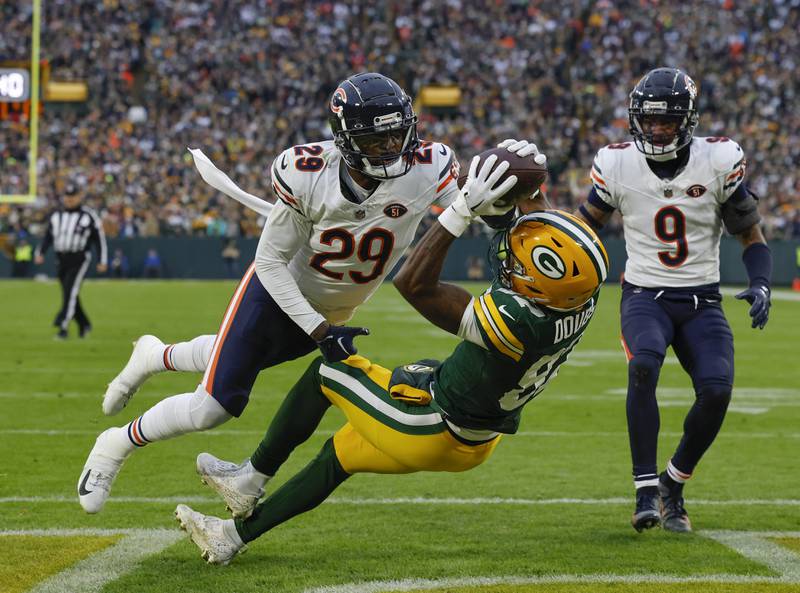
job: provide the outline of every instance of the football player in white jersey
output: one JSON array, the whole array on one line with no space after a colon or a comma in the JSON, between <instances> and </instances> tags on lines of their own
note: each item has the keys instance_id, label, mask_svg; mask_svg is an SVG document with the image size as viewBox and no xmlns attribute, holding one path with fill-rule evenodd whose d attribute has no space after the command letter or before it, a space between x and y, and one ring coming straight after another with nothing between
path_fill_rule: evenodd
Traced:
<instances>
[{"instance_id":1,"label":"football player in white jersey","mask_svg":"<svg viewBox=\"0 0 800 593\"><path fill-rule=\"evenodd\" d=\"M344 326L358 305L367 300L409 246L420 220L433 204L442 205L450 218L468 224L474 216L501 214L492 203L517 183L514 175L494 187L509 165L490 156L478 172L476 159L463 193L457 186L458 163L450 147L417 139L416 118L410 98L393 80L377 73L363 73L344 80L331 96L329 117L335 140L291 147L280 154L272 165L273 190L279 200L269 215L253 262L236 290L216 336L202 336L173 349L153 336L141 337L127 366L110 385L102 406L107 414L119 412L148 375L168 368L206 372L196 391L166 398L129 423L101 432L78 479L79 502L88 513L99 513L109 495L111 486L128 454L149 443L215 427L242 414L259 371L319 349L327 362L342 360L355 353L354 337L369 333L363 328ZM521 156L537 156L535 145L519 143L507 147Z\"/></svg>"},{"instance_id":2,"label":"football player in white jersey","mask_svg":"<svg viewBox=\"0 0 800 593\"><path fill-rule=\"evenodd\" d=\"M760 229L756 199L743 182L746 161L740 145L726 137L693 137L698 118L696 86L690 77L676 68L659 68L646 73L630 94L629 119L633 141L608 145L597 152L591 171L593 189L577 214L596 229L602 228L616 209L622 216L627 255L621 306L622 343L628 359L627 417L637 501L631 524L638 532L661 524L666 529L683 533L692 529L684 506L683 486L719 432L730 400L734 374L733 337L721 307L719 287L719 244L723 226L741 242L750 287L735 297L749 301L752 327L765 327L770 305L771 254ZM666 350L670 344L693 383L696 399L685 420L683 436L661 475L656 461L659 424L656 386Z\"/></svg>"}]
</instances>

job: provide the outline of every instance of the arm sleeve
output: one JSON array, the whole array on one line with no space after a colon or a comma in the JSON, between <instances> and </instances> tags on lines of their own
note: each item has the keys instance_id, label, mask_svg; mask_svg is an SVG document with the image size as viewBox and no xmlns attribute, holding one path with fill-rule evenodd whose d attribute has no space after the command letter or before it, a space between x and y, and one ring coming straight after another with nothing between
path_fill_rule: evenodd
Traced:
<instances>
[{"instance_id":1,"label":"arm sleeve","mask_svg":"<svg viewBox=\"0 0 800 593\"><path fill-rule=\"evenodd\" d=\"M301 292L295 280L289 272L288 265L294 255L309 238L313 224L292 207L282 200L275 205L262 232L255 256L256 273L260 281L273 299L294 322L309 334L326 319L313 309Z\"/></svg>"},{"instance_id":2,"label":"arm sleeve","mask_svg":"<svg viewBox=\"0 0 800 593\"><path fill-rule=\"evenodd\" d=\"M758 211L758 198L743 182L737 188L730 197L721 205L721 216L726 229L731 235L736 235L761 222L761 218Z\"/></svg>"},{"instance_id":3,"label":"arm sleeve","mask_svg":"<svg viewBox=\"0 0 800 593\"><path fill-rule=\"evenodd\" d=\"M52 214L51 214L45 234L42 240L36 247L35 251L35 255L44 255L47 251L53 242L53 231Z\"/></svg>"},{"instance_id":4,"label":"arm sleeve","mask_svg":"<svg viewBox=\"0 0 800 593\"><path fill-rule=\"evenodd\" d=\"M90 210L88 212L92 219L93 224L90 242L97 247L99 259L98 264L107 265L107 243L101 220L94 211Z\"/></svg>"}]
</instances>

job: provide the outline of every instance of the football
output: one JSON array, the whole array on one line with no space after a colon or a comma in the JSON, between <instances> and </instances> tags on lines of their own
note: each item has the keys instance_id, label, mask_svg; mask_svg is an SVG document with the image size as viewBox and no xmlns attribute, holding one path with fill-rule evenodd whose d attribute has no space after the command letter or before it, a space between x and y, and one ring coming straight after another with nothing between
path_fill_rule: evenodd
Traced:
<instances>
[{"instance_id":1,"label":"football","mask_svg":"<svg viewBox=\"0 0 800 593\"><path fill-rule=\"evenodd\" d=\"M478 171L486 158L493 154L498 156L497 164L504 160L510 162L510 167L500 178L495 186L499 185L511 175L517 175L517 182L507 194L498 201L498 205L503 204L516 203L528 198L537 191L547 178L547 170L546 165L540 165L535 162L533 156L520 157L504 148L492 148L479 154L480 160ZM458 179L458 184L461 189L467 181L468 167Z\"/></svg>"}]
</instances>

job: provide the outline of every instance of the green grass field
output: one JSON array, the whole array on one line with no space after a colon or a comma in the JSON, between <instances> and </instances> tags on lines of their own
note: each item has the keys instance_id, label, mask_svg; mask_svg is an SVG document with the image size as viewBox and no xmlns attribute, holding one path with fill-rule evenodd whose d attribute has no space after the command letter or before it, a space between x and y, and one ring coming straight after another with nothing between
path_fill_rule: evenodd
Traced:
<instances>
[{"instance_id":1,"label":"green grass field","mask_svg":"<svg viewBox=\"0 0 800 593\"><path fill-rule=\"evenodd\" d=\"M750 330L745 305L726 297L726 309L736 337L736 381L734 399L722 432L685 491L696 533L681 536L657 530L637 535L629 525L633 494L625 419L626 363L619 344L618 288L608 287L583 341L559 375L525 412L520 434L504 439L488 463L463 475L357 476L347 481L329 502L265 535L227 567L209 567L172 519L178 501L222 517L224 510L193 472L195 455L204 450L237 462L249 455L288 388L304 369L311 357L263 372L243 417L212 431L149 446L131 456L117 480L110 500L101 515L85 515L76 501L76 480L96 435L108 426L123 424L166 395L194 390L200 377L171 373L152 378L118 417L104 418L99 405L106 384L128 359L132 338L150 332L172 342L215 331L234 285L226 282L89 282L82 297L96 329L87 340L53 341L52 317L59 297L56 283L0 283L3 305L0 401L0 593L28 591L181 592L300 592L355 593L423 590L454 593L611 592L800 592L800 374L794 342L800 323L800 301L776 299L766 331ZM387 285L360 311L354 322L370 327L372 335L359 341L361 354L387 367L426 357L446 357L456 340L426 323ZM670 354L659 385L662 420L659 459L664 464L675 446L692 397L690 382ZM308 462L343 419L335 409L325 419L318 434L296 452L275 479L280 483Z\"/></svg>"}]
</instances>

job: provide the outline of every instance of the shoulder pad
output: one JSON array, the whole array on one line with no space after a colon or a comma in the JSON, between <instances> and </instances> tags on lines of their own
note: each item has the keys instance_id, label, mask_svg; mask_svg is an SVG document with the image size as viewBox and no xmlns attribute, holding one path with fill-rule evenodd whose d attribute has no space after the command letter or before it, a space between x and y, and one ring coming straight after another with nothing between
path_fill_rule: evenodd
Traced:
<instances>
[{"instance_id":1,"label":"shoulder pad","mask_svg":"<svg viewBox=\"0 0 800 593\"><path fill-rule=\"evenodd\" d=\"M524 340L526 335L525 328L525 321L526 315L521 306L514 298L513 293L491 289L473 300L473 308L481 330L485 337L485 342L492 349L516 361L520 360L525 351Z\"/></svg>"},{"instance_id":2,"label":"shoulder pad","mask_svg":"<svg viewBox=\"0 0 800 593\"><path fill-rule=\"evenodd\" d=\"M280 153L273 162L271 170L273 192L284 204L300 212L300 200L309 193L319 178L319 174L338 160L338 153L332 141L293 146Z\"/></svg>"},{"instance_id":3,"label":"shoulder pad","mask_svg":"<svg viewBox=\"0 0 800 593\"><path fill-rule=\"evenodd\" d=\"M707 137L697 139L705 144L708 151L710 163L714 171L719 174L730 172L738 168L745 163L744 154L740 146L734 141L724 137Z\"/></svg>"},{"instance_id":4,"label":"shoulder pad","mask_svg":"<svg viewBox=\"0 0 800 593\"><path fill-rule=\"evenodd\" d=\"M608 180L613 180L617 178L618 163L624 149L617 149L609 148L609 146L622 146L620 145L610 145L600 149L594 158L590 172L591 181L596 190L602 195L609 196Z\"/></svg>"}]
</instances>

